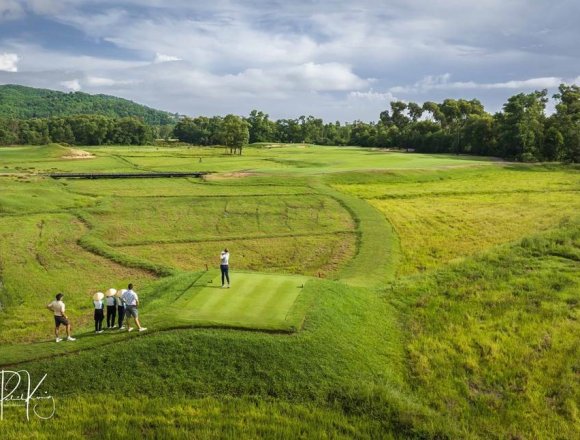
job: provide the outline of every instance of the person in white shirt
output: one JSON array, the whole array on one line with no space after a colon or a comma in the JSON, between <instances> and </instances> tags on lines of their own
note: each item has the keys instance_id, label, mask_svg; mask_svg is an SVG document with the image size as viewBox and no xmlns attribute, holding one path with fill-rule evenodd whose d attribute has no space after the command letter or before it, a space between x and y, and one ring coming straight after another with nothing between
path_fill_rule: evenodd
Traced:
<instances>
[{"instance_id":1,"label":"person in white shirt","mask_svg":"<svg viewBox=\"0 0 580 440\"><path fill-rule=\"evenodd\" d=\"M225 282L227 279L227 288L231 287L230 286L229 269L229 252L226 247L220 254L220 268L221 272L222 288L225 288Z\"/></svg>"},{"instance_id":2,"label":"person in white shirt","mask_svg":"<svg viewBox=\"0 0 580 440\"><path fill-rule=\"evenodd\" d=\"M133 317L137 326L138 326L139 331L144 331L148 328L142 327L138 315L138 309L139 301L137 293L133 291L133 285L129 283L127 291L123 293L122 298L125 305L125 318L127 322L127 327L129 332L133 330L133 327L130 327L130 318Z\"/></svg>"},{"instance_id":3,"label":"person in white shirt","mask_svg":"<svg viewBox=\"0 0 580 440\"><path fill-rule=\"evenodd\" d=\"M114 295L117 292L110 288L108 293L107 291L106 303L107 307L107 329L112 329L115 327L116 313L117 312L116 299Z\"/></svg>"},{"instance_id":4,"label":"person in white shirt","mask_svg":"<svg viewBox=\"0 0 580 440\"><path fill-rule=\"evenodd\" d=\"M122 295L122 294L127 290L123 289L121 291L121 295L117 294L116 300L117 308L118 322L118 326L119 330L124 328L123 322L125 314L125 306L123 302Z\"/></svg>"},{"instance_id":5,"label":"person in white shirt","mask_svg":"<svg viewBox=\"0 0 580 440\"><path fill-rule=\"evenodd\" d=\"M95 333L101 333L103 332L102 327L102 323L104 319L104 303L102 299L100 300L93 300L94 308Z\"/></svg>"},{"instance_id":6,"label":"person in white shirt","mask_svg":"<svg viewBox=\"0 0 580 440\"><path fill-rule=\"evenodd\" d=\"M56 342L61 342L62 340L59 336L60 324L64 325L66 329L67 337L67 341L75 341L76 339L71 336L71 326L67 317L65 313L65 305L62 299L64 295L60 293L56 295L56 299L47 305L47 308L54 313L55 329L55 334Z\"/></svg>"}]
</instances>

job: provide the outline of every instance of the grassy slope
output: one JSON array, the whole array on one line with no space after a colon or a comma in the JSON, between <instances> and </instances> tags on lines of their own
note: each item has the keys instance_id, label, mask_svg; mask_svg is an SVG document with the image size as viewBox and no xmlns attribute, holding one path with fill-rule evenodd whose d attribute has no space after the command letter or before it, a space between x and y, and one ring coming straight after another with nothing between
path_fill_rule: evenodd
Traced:
<instances>
[{"instance_id":1,"label":"grassy slope","mask_svg":"<svg viewBox=\"0 0 580 440\"><path fill-rule=\"evenodd\" d=\"M488 252L485 256L446 268L425 277L407 279L386 293L386 297L405 314L408 381L433 409L467 433L482 438L549 438L570 439L580 437L580 383L578 379L580 368L580 309L580 224L572 223L554 231L524 239L517 245Z\"/></svg>"},{"instance_id":2,"label":"grassy slope","mask_svg":"<svg viewBox=\"0 0 580 440\"><path fill-rule=\"evenodd\" d=\"M372 410L372 416L383 430L401 425L408 433L431 428L413 426L412 420L424 418L429 412L403 397L400 390L403 386L402 355L396 324L389 306L374 294L364 289L350 289L341 284L325 281L314 281L312 287L311 303L303 331L291 337L256 333L219 330L180 330L155 334L69 356L20 365L35 375L48 373L46 389L58 389L58 397L66 402L76 396L97 393L155 397L161 393L165 399L183 399L189 397L219 396L220 400L249 396L262 399L280 398L279 406L287 402L298 412L308 401L322 408L318 411L333 413L339 408L348 417L361 417ZM304 432L315 432L318 428L307 419L301 422ZM275 428L277 423L270 419L269 429L283 433L288 427ZM190 406L184 406L179 414L183 416ZM256 413L267 413L264 409L255 408ZM77 411L76 416L83 420L84 416ZM233 432L244 432L243 426Z\"/></svg>"},{"instance_id":3,"label":"grassy slope","mask_svg":"<svg viewBox=\"0 0 580 440\"><path fill-rule=\"evenodd\" d=\"M247 398L276 399L278 405L292 406L291 414L302 409L305 401L312 403L329 418L338 411L346 417L367 417L379 424L384 436L391 432L404 437L499 438L573 438L578 435L578 399L580 391L575 376L578 370L578 301L580 246L577 224L563 230L529 239L429 275L403 280L384 291L383 299L366 289L355 289L327 281L318 281L304 331L291 337L215 330L183 330L148 336L54 360L20 365L37 376L48 372L48 390L59 389L66 410L70 397L95 393L158 396L160 389L167 400L207 397L202 414L214 407L213 395L222 402ZM177 409L177 417L191 420L191 406L201 405L199 399ZM306 418L300 422L304 433L316 433L316 422ZM78 423L85 424L90 417L85 409L75 411ZM267 428L273 436L285 431L287 424L277 429L272 419ZM144 430L148 435L165 428L159 420ZM358 432L364 438L374 424L369 420ZM231 437L247 433L247 426L234 427ZM252 404L245 401L239 411L245 412ZM252 406L256 414L272 413ZM107 371L103 376L95 376L95 371ZM90 405L81 400L82 409Z\"/></svg>"},{"instance_id":4,"label":"grassy slope","mask_svg":"<svg viewBox=\"0 0 580 440\"><path fill-rule=\"evenodd\" d=\"M351 213L357 224L357 254L343 269L340 274L340 279L352 285L371 287L387 283L392 280L398 260L399 248L398 239L394 232L392 227L383 215L363 200L334 190L315 181L314 186L322 193L334 197Z\"/></svg>"},{"instance_id":5,"label":"grassy slope","mask_svg":"<svg viewBox=\"0 0 580 440\"><path fill-rule=\"evenodd\" d=\"M13 414L7 414L12 420L3 424L3 438L9 439L28 438L33 439L72 438L92 438L115 440L121 438L134 438L191 439L221 439L225 438L248 439L331 438L336 439L393 438L382 427L380 422L363 415L348 415L337 409L322 408L311 403L290 403L270 398L232 398L228 397L214 398L122 397L115 394L99 394L90 398L86 397L62 398L58 400L59 416L47 423L37 419L27 422L20 417L13 421Z\"/></svg>"}]
</instances>

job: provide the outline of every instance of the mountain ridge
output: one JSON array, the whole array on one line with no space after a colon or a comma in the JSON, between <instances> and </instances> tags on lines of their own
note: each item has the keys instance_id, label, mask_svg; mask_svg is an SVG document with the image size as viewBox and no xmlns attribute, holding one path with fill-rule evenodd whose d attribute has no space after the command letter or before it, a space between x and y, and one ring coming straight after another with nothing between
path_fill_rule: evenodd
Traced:
<instances>
[{"instance_id":1,"label":"mountain ridge","mask_svg":"<svg viewBox=\"0 0 580 440\"><path fill-rule=\"evenodd\" d=\"M83 92L64 92L48 89L37 88L12 84L0 85L0 117L8 118L25 119L69 116L81 114L97 114L112 117L122 117L133 116L143 119L148 125L163 125L176 123L180 115L155 109L126 99L104 94L90 94Z\"/></svg>"}]
</instances>

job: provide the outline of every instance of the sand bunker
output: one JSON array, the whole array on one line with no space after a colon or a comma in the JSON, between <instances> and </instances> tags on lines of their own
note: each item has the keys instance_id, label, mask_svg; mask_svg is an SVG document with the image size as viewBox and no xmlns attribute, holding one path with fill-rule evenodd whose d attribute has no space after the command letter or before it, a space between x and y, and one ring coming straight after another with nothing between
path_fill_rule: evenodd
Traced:
<instances>
[{"instance_id":1,"label":"sand bunker","mask_svg":"<svg viewBox=\"0 0 580 440\"><path fill-rule=\"evenodd\" d=\"M68 160L89 159L95 158L96 157L92 154L88 152L83 150L70 148L67 154L61 157L64 159Z\"/></svg>"}]
</instances>

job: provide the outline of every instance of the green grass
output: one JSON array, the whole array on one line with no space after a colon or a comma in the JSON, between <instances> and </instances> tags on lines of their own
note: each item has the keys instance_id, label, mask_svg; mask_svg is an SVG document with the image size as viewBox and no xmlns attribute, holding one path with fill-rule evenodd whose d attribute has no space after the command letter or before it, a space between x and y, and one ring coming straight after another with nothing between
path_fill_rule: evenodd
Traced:
<instances>
[{"instance_id":1,"label":"green grass","mask_svg":"<svg viewBox=\"0 0 580 440\"><path fill-rule=\"evenodd\" d=\"M290 313L308 278L299 276L235 272L231 272L231 288L221 289L221 278L217 271L211 271L206 274L191 287L172 296L171 301L167 303L167 299L153 300L147 309L154 315L147 320L155 327L157 322L162 326L206 326L229 327L264 330L295 331L301 327L304 317L303 313Z\"/></svg>"},{"instance_id":2,"label":"green grass","mask_svg":"<svg viewBox=\"0 0 580 440\"><path fill-rule=\"evenodd\" d=\"M333 199L318 195L265 195L267 196L221 197L195 197L113 198L95 208L84 210L86 218L94 228L92 233L111 245L125 245L188 241L226 240L230 237L267 237L287 234L311 234L353 230L353 223L349 213Z\"/></svg>"},{"instance_id":3,"label":"green grass","mask_svg":"<svg viewBox=\"0 0 580 440\"><path fill-rule=\"evenodd\" d=\"M215 266L219 263L216 251L225 248L236 250L232 256L232 264L236 269L319 276L335 279L344 265L354 255L356 244L355 232L342 231L324 233L281 233L269 236L265 235L254 237L226 237L207 240L186 239L185 242L168 242L141 244L126 246L116 246L114 250L126 256L131 256L140 261L147 260L153 264L166 265L185 271L196 271Z\"/></svg>"},{"instance_id":4,"label":"green grass","mask_svg":"<svg viewBox=\"0 0 580 440\"><path fill-rule=\"evenodd\" d=\"M126 147L107 146L82 148L97 157L92 159L62 160L63 156L69 155L69 149L56 145L46 147L13 147L0 149L0 163L4 163L4 172L47 172L51 171L70 172L94 172L168 171L265 172L279 174L295 174L306 175L357 170L406 169L449 167L479 166L492 163L485 158L476 158L464 156L438 155L421 155L373 150L355 147L287 146L272 149L249 147L245 148L243 156L233 156L226 154L224 149L219 147L166 148L152 147L131 147L129 152Z\"/></svg>"},{"instance_id":5,"label":"green grass","mask_svg":"<svg viewBox=\"0 0 580 440\"><path fill-rule=\"evenodd\" d=\"M320 408L312 404L288 403L274 399L244 398L182 398L178 399L163 397L150 398L136 397L124 397L120 399L117 394L99 394L93 397L59 398L57 417L47 422L36 420L29 422L22 421L20 412L9 413L3 424L3 438L8 439L25 437L32 439L51 439L58 433L65 438L83 438L116 439L137 436L141 438L185 439L197 438L210 439L234 438L239 439L267 438L272 439L305 438L332 438L336 439L369 438L394 438L384 432L380 422L363 415L346 415L339 409Z\"/></svg>"},{"instance_id":6,"label":"green grass","mask_svg":"<svg viewBox=\"0 0 580 440\"><path fill-rule=\"evenodd\" d=\"M231 328L275 332L295 332L301 329L312 295L308 277L303 276L232 272L230 276L232 283L230 288L222 289L220 275L217 270L200 273L184 273L152 283L139 290L141 299L140 318L143 325L147 327L149 333L178 328L205 327ZM76 327L74 332L77 342L55 344L52 337L35 342L6 345L0 355L0 365L16 363L89 349L118 342L139 334L125 331L108 331L104 334L95 334L92 325L79 326L89 318L87 311L92 301L86 294L84 304L80 308L84 313L86 319L79 321L75 313L69 313ZM38 310L49 318L48 311Z\"/></svg>"},{"instance_id":7,"label":"green grass","mask_svg":"<svg viewBox=\"0 0 580 440\"><path fill-rule=\"evenodd\" d=\"M133 335L126 340L70 355L18 365L30 371L32 375L47 374L46 388L62 399L101 393L152 398L161 394L173 400L205 397L275 399L282 404L315 405L322 410L338 410L347 417L364 418L371 417L385 430L400 426L406 433L436 431L441 428L413 426L412 420L422 420L431 412L400 393L404 387L400 335L392 308L367 289L353 289L336 282L315 280L307 285L311 292L303 330L290 336L233 330L189 329ZM267 419L268 429L284 432L285 427L276 428L277 421ZM105 334L90 337L93 341L114 336ZM74 344L54 344L50 346L69 347ZM106 373L95 378L95 370ZM144 324L148 313L143 310Z\"/></svg>"},{"instance_id":8,"label":"green grass","mask_svg":"<svg viewBox=\"0 0 580 440\"><path fill-rule=\"evenodd\" d=\"M408 279L385 293L405 314L404 324L409 330L406 344L409 381L429 405L449 420L454 420L466 433L475 429L474 436L485 438L577 438L580 434L580 384L577 379L580 368L579 312L580 270L580 229L578 223L563 226L557 231L523 239L518 245L489 252L480 258L447 268L425 277Z\"/></svg>"},{"instance_id":9,"label":"green grass","mask_svg":"<svg viewBox=\"0 0 580 440\"><path fill-rule=\"evenodd\" d=\"M384 218L381 213L364 201L355 197L336 191L318 182L317 186L320 192L336 198L350 212L357 224L357 253L342 270L339 275L341 279L352 285L370 287L382 285L391 281L398 263L399 254L398 239L389 221Z\"/></svg>"},{"instance_id":10,"label":"green grass","mask_svg":"<svg viewBox=\"0 0 580 440\"><path fill-rule=\"evenodd\" d=\"M140 269L131 269L89 252L78 245L77 240L87 232L85 226L73 216L66 214L34 214L19 216L0 217L0 279L2 283L0 290L0 341L3 345L7 343L16 343L43 339L51 334L47 322L50 317L45 307L59 291L65 293L70 315L77 326L90 322L91 296L95 291L106 289L111 286L122 286L133 280L142 285L150 284L152 276Z\"/></svg>"},{"instance_id":11,"label":"green grass","mask_svg":"<svg viewBox=\"0 0 580 440\"><path fill-rule=\"evenodd\" d=\"M291 185L284 181L278 181L274 182L270 179L265 183L260 184L259 180L254 184L246 183L248 179L242 184L228 180L216 181L215 179L205 180L193 178L174 178L161 181L157 179L142 179L137 182L133 179L108 179L98 180L64 179L59 181L69 192L92 196L143 197L231 197L265 196L309 194L314 194L311 189L300 181L292 179L297 184Z\"/></svg>"},{"instance_id":12,"label":"green grass","mask_svg":"<svg viewBox=\"0 0 580 440\"><path fill-rule=\"evenodd\" d=\"M580 437L578 364L580 283L579 169L565 166L515 165L461 157L390 153L354 148L286 146L248 148L241 158L228 156L217 148L87 147L96 158L74 161L61 159L68 150L51 146L0 149L0 160L18 174L0 178L0 344L0 365L27 369L35 378L47 374L45 388L57 398L57 418L27 423L10 407L10 417L1 424L3 438L79 438L366 438L567 439ZM91 332L91 292L134 282L142 300L141 314L147 333ZM79 170L126 169L130 170L209 169L218 173L204 179L94 181L50 180L30 174L49 165L73 170L77 162ZM42 307L58 289L64 289L78 340L73 343L51 343L51 317ZM232 289L218 289L217 252L226 245L232 252Z\"/></svg>"},{"instance_id":13,"label":"green grass","mask_svg":"<svg viewBox=\"0 0 580 440\"><path fill-rule=\"evenodd\" d=\"M560 222L576 217L580 211L580 173L569 168L556 168L533 166L524 166L431 172L375 174L371 182L368 176L347 176L339 176L334 180L336 188L349 194L364 198L388 219L396 231L401 243L402 263L398 268L398 273L402 275L433 269L454 260L475 254L500 244L513 241L535 232L547 230L558 226Z\"/></svg>"},{"instance_id":14,"label":"green grass","mask_svg":"<svg viewBox=\"0 0 580 440\"><path fill-rule=\"evenodd\" d=\"M28 177L4 177L0 182L2 190L0 193L0 215L12 214L15 215L23 215L27 213L50 212L58 212L83 207L93 206L96 203L94 198L76 194L71 194L60 187L56 182L32 176Z\"/></svg>"}]
</instances>

